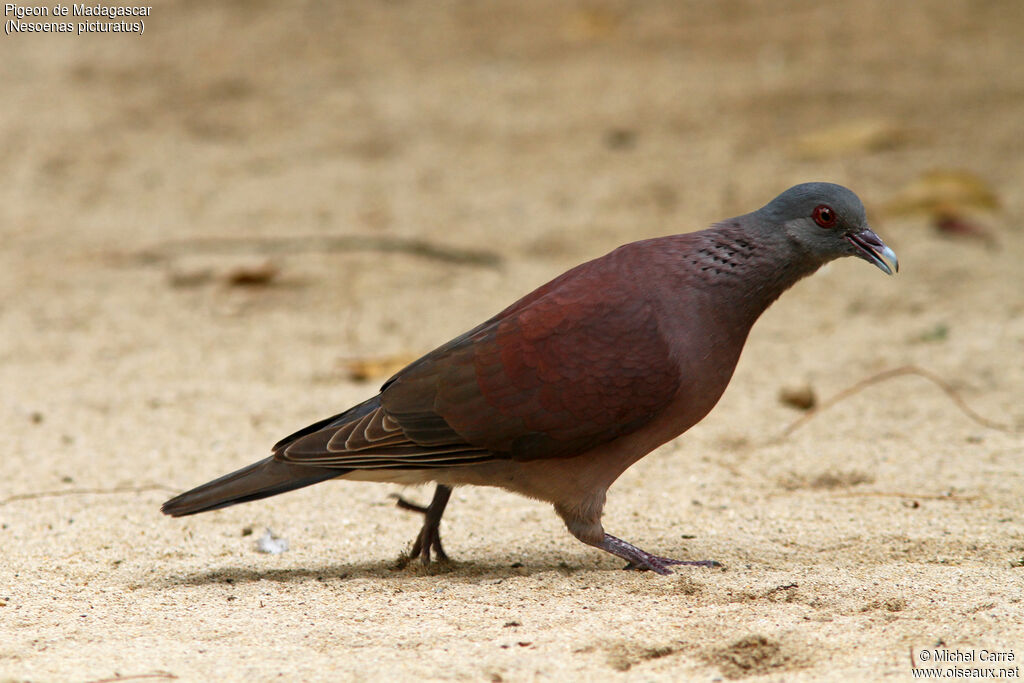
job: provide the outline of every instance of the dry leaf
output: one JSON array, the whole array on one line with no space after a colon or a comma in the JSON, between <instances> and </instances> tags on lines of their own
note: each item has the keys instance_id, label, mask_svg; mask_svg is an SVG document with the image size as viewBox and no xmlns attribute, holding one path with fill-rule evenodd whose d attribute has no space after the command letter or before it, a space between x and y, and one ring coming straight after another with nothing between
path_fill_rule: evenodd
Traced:
<instances>
[{"instance_id":1,"label":"dry leaf","mask_svg":"<svg viewBox=\"0 0 1024 683\"><path fill-rule=\"evenodd\" d=\"M798 158L809 159L824 159L844 156L859 152L867 152L893 148L905 142L909 137L906 130L890 122L879 120L857 120L834 125L802 136L796 142L794 152Z\"/></svg>"},{"instance_id":2,"label":"dry leaf","mask_svg":"<svg viewBox=\"0 0 1024 683\"><path fill-rule=\"evenodd\" d=\"M995 245L995 239L989 230L978 223L960 215L941 214L934 217L932 223L934 228L942 234L954 237L963 237L979 239L991 245Z\"/></svg>"},{"instance_id":3,"label":"dry leaf","mask_svg":"<svg viewBox=\"0 0 1024 683\"><path fill-rule=\"evenodd\" d=\"M243 263L233 267L224 274L224 282L230 287L262 287L269 284L282 270L269 259L251 263Z\"/></svg>"},{"instance_id":4,"label":"dry leaf","mask_svg":"<svg viewBox=\"0 0 1024 683\"><path fill-rule=\"evenodd\" d=\"M227 285L232 286L250 287L255 286L267 286L279 274L280 270L271 260L264 260L259 262L241 264L233 267L225 273L224 280Z\"/></svg>"},{"instance_id":5,"label":"dry leaf","mask_svg":"<svg viewBox=\"0 0 1024 683\"><path fill-rule=\"evenodd\" d=\"M815 393L810 385L805 385L798 386L784 387L779 391L778 399L781 403L802 410L809 410L815 406L817 402Z\"/></svg>"},{"instance_id":6,"label":"dry leaf","mask_svg":"<svg viewBox=\"0 0 1024 683\"><path fill-rule=\"evenodd\" d=\"M367 381L380 378L389 377L419 357L420 356L408 353L400 353L386 356L340 359L338 364L349 380L357 381Z\"/></svg>"},{"instance_id":7,"label":"dry leaf","mask_svg":"<svg viewBox=\"0 0 1024 683\"><path fill-rule=\"evenodd\" d=\"M563 25L563 33L566 39L575 42L581 42L597 40L606 38L613 34L619 27L622 21L621 15L615 12L600 8L577 9L565 18Z\"/></svg>"},{"instance_id":8,"label":"dry leaf","mask_svg":"<svg viewBox=\"0 0 1024 683\"><path fill-rule=\"evenodd\" d=\"M936 220L940 218L958 217L967 211L993 211L998 209L1000 205L998 196L992 187L983 179L968 171L957 169L934 169L925 173L904 187L885 204L885 211L894 215L925 214Z\"/></svg>"}]
</instances>

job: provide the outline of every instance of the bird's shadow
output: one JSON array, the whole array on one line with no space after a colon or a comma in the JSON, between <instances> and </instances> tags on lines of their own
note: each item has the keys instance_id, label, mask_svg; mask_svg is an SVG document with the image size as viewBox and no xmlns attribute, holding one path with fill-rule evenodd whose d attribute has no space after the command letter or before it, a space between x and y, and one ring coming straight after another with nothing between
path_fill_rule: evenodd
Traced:
<instances>
[{"instance_id":1,"label":"bird's shadow","mask_svg":"<svg viewBox=\"0 0 1024 683\"><path fill-rule=\"evenodd\" d=\"M267 581L285 584L315 581L323 583L359 579L384 579L401 582L412 581L428 577L443 577L448 581L460 583L478 583L483 580L497 580L534 575L554 571L568 576L585 572L615 570L623 567L610 566L605 562L588 562L583 558L573 558L569 561L542 558L527 565L517 562L506 564L496 559L492 562L444 561L423 565L417 560L404 561L400 560L354 563L334 563L311 567L261 569L249 567L227 566L184 574L168 575L163 580L164 587L228 585Z\"/></svg>"}]
</instances>

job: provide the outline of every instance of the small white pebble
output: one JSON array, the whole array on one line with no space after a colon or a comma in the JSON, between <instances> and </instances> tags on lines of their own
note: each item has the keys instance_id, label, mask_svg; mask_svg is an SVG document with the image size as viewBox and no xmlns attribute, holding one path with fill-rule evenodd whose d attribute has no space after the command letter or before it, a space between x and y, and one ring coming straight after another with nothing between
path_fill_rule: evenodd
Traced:
<instances>
[{"instance_id":1,"label":"small white pebble","mask_svg":"<svg viewBox=\"0 0 1024 683\"><path fill-rule=\"evenodd\" d=\"M279 554L288 550L288 543L287 539L273 535L272 529L266 528L265 532L259 538L256 545L259 552L271 554Z\"/></svg>"}]
</instances>

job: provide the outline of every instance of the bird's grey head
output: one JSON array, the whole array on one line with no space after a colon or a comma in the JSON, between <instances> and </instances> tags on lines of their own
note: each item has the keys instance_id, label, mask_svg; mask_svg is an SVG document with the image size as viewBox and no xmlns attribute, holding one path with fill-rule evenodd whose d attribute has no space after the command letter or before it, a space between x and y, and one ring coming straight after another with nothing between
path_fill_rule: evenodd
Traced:
<instances>
[{"instance_id":1,"label":"bird's grey head","mask_svg":"<svg viewBox=\"0 0 1024 683\"><path fill-rule=\"evenodd\" d=\"M891 275L899 269L896 255L869 227L862 202L851 190L836 184L815 182L797 185L785 191L755 213L768 224L782 228L789 239L823 262L844 256L858 256Z\"/></svg>"}]
</instances>

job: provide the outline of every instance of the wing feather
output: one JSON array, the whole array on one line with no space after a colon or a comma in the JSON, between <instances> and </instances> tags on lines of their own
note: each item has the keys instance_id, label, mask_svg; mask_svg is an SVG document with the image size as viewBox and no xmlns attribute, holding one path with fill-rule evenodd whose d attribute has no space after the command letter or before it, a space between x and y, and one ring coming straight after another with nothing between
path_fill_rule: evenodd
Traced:
<instances>
[{"instance_id":1,"label":"wing feather","mask_svg":"<svg viewBox=\"0 0 1024 683\"><path fill-rule=\"evenodd\" d=\"M578 267L534 292L487 321L404 368L386 382L377 398L331 420L322 422L283 441L275 454L282 460L320 467L353 469L454 467L499 458L527 460L571 456L642 427L669 404L680 387L680 378L659 325L654 305L644 294L641 281L631 275L637 265L623 249Z\"/></svg>"}]
</instances>

